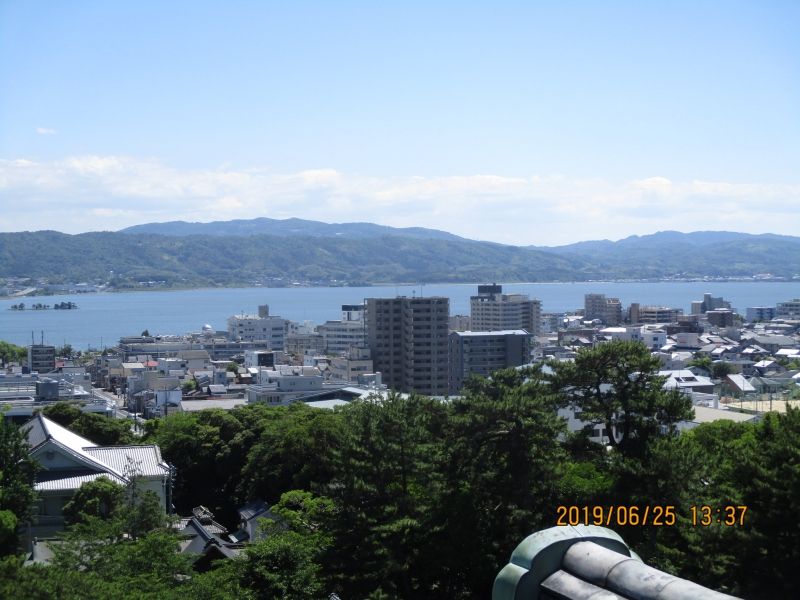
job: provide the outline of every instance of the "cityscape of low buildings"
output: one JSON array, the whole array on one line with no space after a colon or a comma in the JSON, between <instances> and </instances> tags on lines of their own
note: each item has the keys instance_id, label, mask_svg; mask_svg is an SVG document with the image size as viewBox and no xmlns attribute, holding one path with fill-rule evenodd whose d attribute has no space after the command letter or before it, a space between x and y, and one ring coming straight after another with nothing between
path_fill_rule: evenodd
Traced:
<instances>
[{"instance_id":1,"label":"cityscape of low buildings","mask_svg":"<svg viewBox=\"0 0 800 600\"><path fill-rule=\"evenodd\" d=\"M57 402L72 402L82 410L110 416L157 418L174 412L212 407L229 409L259 401L273 406L299 402L328 407L387 390L436 396L458 396L471 376L490 377L494 371L550 360L571 360L581 349L616 340L642 342L661 363L665 386L690 395L696 405L720 411L735 410L756 414L764 408L767 396L773 410L800 395L800 319L796 318L800 300L783 301L774 306L748 307L743 319L726 299L708 294L694 303L690 316L678 308L633 302L623 311L621 300L600 294L585 294L583 307L568 313L543 313L540 301L521 294L505 294L499 284L484 284L470 299L470 315L450 315L448 297L366 298L362 304L341 305L341 319L317 325L309 321L297 323L270 314L267 304L258 307L258 315L232 314L223 333L206 324L201 331L180 336L132 336L121 339L115 348L82 367L60 358L54 346L31 343L24 364L8 367L0 376L0 400L5 408L5 417L22 422L32 417L38 408ZM573 430L587 426L574 415L563 414ZM608 432L596 431L592 438L601 441Z\"/></svg>"}]
</instances>

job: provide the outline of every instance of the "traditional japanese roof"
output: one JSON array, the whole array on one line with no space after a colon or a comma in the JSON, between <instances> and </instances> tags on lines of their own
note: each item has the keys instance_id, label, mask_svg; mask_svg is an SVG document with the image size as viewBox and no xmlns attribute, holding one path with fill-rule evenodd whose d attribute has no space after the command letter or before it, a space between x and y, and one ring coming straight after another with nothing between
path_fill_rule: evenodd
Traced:
<instances>
[{"instance_id":1,"label":"traditional japanese roof","mask_svg":"<svg viewBox=\"0 0 800 600\"><path fill-rule=\"evenodd\" d=\"M129 464L135 466L139 475L147 477L162 476L169 473L169 468L162 458L158 446L152 445L129 445L127 446L97 447L85 448L86 452L104 464L120 472L124 473Z\"/></svg>"},{"instance_id":2,"label":"traditional japanese roof","mask_svg":"<svg viewBox=\"0 0 800 600\"><path fill-rule=\"evenodd\" d=\"M262 500L255 500L245 505L238 509L240 521L244 522L252 519L261 516L269 510L269 506Z\"/></svg>"},{"instance_id":3,"label":"traditional japanese roof","mask_svg":"<svg viewBox=\"0 0 800 600\"><path fill-rule=\"evenodd\" d=\"M136 474L146 477L163 477L169 474L169 468L162 458L158 446L153 445L133 446L118 446L102 447L97 445L38 413L25 426L31 456L43 458L48 452L57 451L72 458L75 464L72 468L64 469L60 468L44 469L38 472L35 487L36 491L68 491L77 489L84 483L105 476L116 483L123 485L129 483L128 469L132 468L136 470Z\"/></svg>"},{"instance_id":4,"label":"traditional japanese roof","mask_svg":"<svg viewBox=\"0 0 800 600\"><path fill-rule=\"evenodd\" d=\"M27 429L27 437L30 448L34 450L47 441L52 440L58 441L67 447L77 451L86 447L97 446L89 440L84 438L46 417L42 413L38 413L23 427Z\"/></svg>"},{"instance_id":5,"label":"traditional japanese roof","mask_svg":"<svg viewBox=\"0 0 800 600\"><path fill-rule=\"evenodd\" d=\"M115 483L121 485L125 485L129 482L124 479L107 472L93 472L88 470L79 474L74 474L74 472L68 476L64 476L63 472L49 471L39 472L35 486L36 491L43 492L57 492L62 491L66 492L76 490L82 485L96 480L101 477L105 477Z\"/></svg>"}]
</instances>

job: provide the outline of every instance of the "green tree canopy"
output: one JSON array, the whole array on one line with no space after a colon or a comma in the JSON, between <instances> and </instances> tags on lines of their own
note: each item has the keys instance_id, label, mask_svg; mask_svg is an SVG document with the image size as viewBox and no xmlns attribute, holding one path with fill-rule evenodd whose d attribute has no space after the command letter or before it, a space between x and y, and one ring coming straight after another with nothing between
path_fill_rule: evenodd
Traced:
<instances>
[{"instance_id":1,"label":"green tree canopy","mask_svg":"<svg viewBox=\"0 0 800 600\"><path fill-rule=\"evenodd\" d=\"M123 504L125 493L125 488L106 477L102 476L95 480L85 483L79 488L68 502L64 505L63 512L67 524L81 523L87 521L89 517L94 517L108 520L117 517Z\"/></svg>"},{"instance_id":2,"label":"green tree canopy","mask_svg":"<svg viewBox=\"0 0 800 600\"><path fill-rule=\"evenodd\" d=\"M562 405L573 407L583 420L593 425L602 425L608 432L609 444L625 456L644 456L651 440L665 434L674 434L676 425L693 417L692 399L676 390L663 390L664 379L658 376L660 362L642 343L625 341L611 341L592 348L579 350L574 362L554 361L548 363L553 372L549 379L553 390L560 396Z\"/></svg>"},{"instance_id":3,"label":"green tree canopy","mask_svg":"<svg viewBox=\"0 0 800 600\"><path fill-rule=\"evenodd\" d=\"M22 362L26 360L27 356L27 349L24 347L18 346L5 341L0 340L0 364L4 365L13 362Z\"/></svg>"},{"instance_id":4,"label":"green tree canopy","mask_svg":"<svg viewBox=\"0 0 800 600\"><path fill-rule=\"evenodd\" d=\"M36 498L34 487L36 473L39 467L29 454L29 446L22 430L8 420L0 412L0 512L3 516L2 520L3 542L0 546L0 556L12 552L16 549L16 536L10 534L16 524L26 522L30 519L32 506Z\"/></svg>"}]
</instances>

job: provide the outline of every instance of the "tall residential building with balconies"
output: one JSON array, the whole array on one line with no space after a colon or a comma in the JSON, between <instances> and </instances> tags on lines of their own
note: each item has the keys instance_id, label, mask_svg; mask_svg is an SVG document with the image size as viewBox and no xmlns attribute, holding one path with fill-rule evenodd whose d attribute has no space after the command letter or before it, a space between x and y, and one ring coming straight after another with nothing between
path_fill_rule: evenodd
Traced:
<instances>
[{"instance_id":1,"label":"tall residential building with balconies","mask_svg":"<svg viewBox=\"0 0 800 600\"><path fill-rule=\"evenodd\" d=\"M367 344L371 351L375 371L380 372L384 383L391 388L403 392L413 391L427 395L446 395L448 387L448 333L449 299L445 297L397 298L369 298L365 300Z\"/></svg>"},{"instance_id":2,"label":"tall residential building with balconies","mask_svg":"<svg viewBox=\"0 0 800 600\"><path fill-rule=\"evenodd\" d=\"M524 330L533 335L539 335L541 327L541 302L537 299L531 299L525 294L503 294L501 284L478 285L478 295L471 297L470 302L471 313L470 318L470 330L475 331Z\"/></svg>"}]
</instances>

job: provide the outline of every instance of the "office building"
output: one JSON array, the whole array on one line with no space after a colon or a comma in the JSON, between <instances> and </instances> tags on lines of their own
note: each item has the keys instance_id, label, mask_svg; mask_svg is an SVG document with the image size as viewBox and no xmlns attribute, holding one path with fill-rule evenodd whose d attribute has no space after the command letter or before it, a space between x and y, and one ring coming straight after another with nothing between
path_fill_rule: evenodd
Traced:
<instances>
[{"instance_id":1,"label":"office building","mask_svg":"<svg viewBox=\"0 0 800 600\"><path fill-rule=\"evenodd\" d=\"M704 314L711 310L720 309L731 309L731 306L730 302L726 301L721 297L714 297L709 293L705 293L703 299L699 301L693 301L691 304L691 314Z\"/></svg>"},{"instance_id":2,"label":"office building","mask_svg":"<svg viewBox=\"0 0 800 600\"><path fill-rule=\"evenodd\" d=\"M524 330L515 330L476 332L477 331L452 332L449 336L449 394L458 394L467 378L471 375L490 376L494 371L526 364L529 360L529 351L531 334Z\"/></svg>"},{"instance_id":3,"label":"office building","mask_svg":"<svg viewBox=\"0 0 800 600\"><path fill-rule=\"evenodd\" d=\"M530 299L527 295L519 294L503 294L501 284L478 285L478 295L471 297L470 302L471 313L470 318L470 327L472 331L493 331L522 329L536 336L540 333L541 303L538 299Z\"/></svg>"},{"instance_id":4,"label":"office building","mask_svg":"<svg viewBox=\"0 0 800 600\"><path fill-rule=\"evenodd\" d=\"M748 322L769 321L776 317L777 312L775 307L765 307L762 306L758 307L746 307L746 319Z\"/></svg>"},{"instance_id":5,"label":"office building","mask_svg":"<svg viewBox=\"0 0 800 600\"><path fill-rule=\"evenodd\" d=\"M30 372L45 373L49 373L55 370L55 347L41 344L28 345L28 367Z\"/></svg>"},{"instance_id":6,"label":"office building","mask_svg":"<svg viewBox=\"0 0 800 600\"><path fill-rule=\"evenodd\" d=\"M267 305L261 305L258 309L258 316L245 314L230 316L227 321L228 338L232 341L263 342L265 347L272 350L284 350L285 342L286 320L280 317L269 315L269 309Z\"/></svg>"},{"instance_id":7,"label":"office building","mask_svg":"<svg viewBox=\"0 0 800 600\"><path fill-rule=\"evenodd\" d=\"M317 328L318 332L322 335L322 346L325 352L332 355L340 356L346 354L352 347L363 347L365 343L364 305L341 305L342 319L337 321L328 321Z\"/></svg>"},{"instance_id":8,"label":"office building","mask_svg":"<svg viewBox=\"0 0 800 600\"><path fill-rule=\"evenodd\" d=\"M642 306L638 303L632 303L629 308L628 313L628 319L630 324L663 324L676 323L679 317L683 315L683 309L658 306Z\"/></svg>"},{"instance_id":9,"label":"office building","mask_svg":"<svg viewBox=\"0 0 800 600\"><path fill-rule=\"evenodd\" d=\"M800 319L800 299L796 298L792 300L778 303L776 309L776 315L778 318L789 319Z\"/></svg>"},{"instance_id":10,"label":"office building","mask_svg":"<svg viewBox=\"0 0 800 600\"><path fill-rule=\"evenodd\" d=\"M706 311L705 314L709 324L719 328L728 327L732 327L734 324L734 319L735 313L729 309L714 309Z\"/></svg>"}]
</instances>

